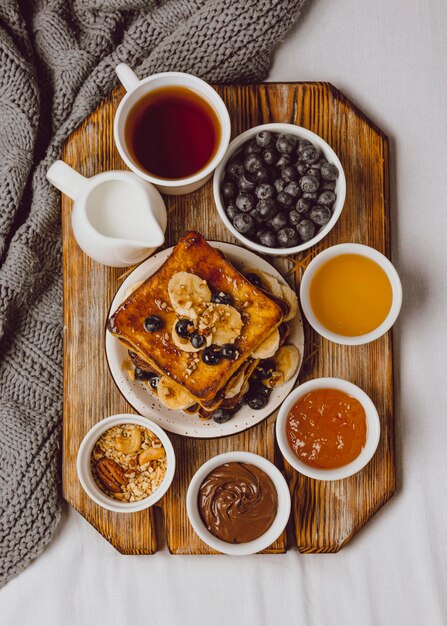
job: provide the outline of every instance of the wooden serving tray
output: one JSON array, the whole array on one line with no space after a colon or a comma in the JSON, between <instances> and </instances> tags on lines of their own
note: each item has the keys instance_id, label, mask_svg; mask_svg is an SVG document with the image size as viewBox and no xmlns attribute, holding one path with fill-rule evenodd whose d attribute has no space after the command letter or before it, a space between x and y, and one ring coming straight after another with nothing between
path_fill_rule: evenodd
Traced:
<instances>
[{"instance_id":1,"label":"wooden serving tray","mask_svg":"<svg viewBox=\"0 0 447 626\"><path fill-rule=\"evenodd\" d=\"M306 348L299 382L322 376L333 376L345 378L360 386L370 395L380 414L382 431L378 450L369 465L355 476L341 481L321 482L306 478L284 463L276 447L274 432L275 415L241 434L221 439L197 440L171 435L177 458L176 474L171 488L157 505L163 510L167 544L172 554L206 554L214 552L197 537L188 521L185 500L188 483L199 466L214 455L231 450L246 450L263 455L284 469L293 499L291 523L298 548L301 552L338 552L393 494L395 489L392 354L392 332L373 343L358 347L347 347L334 344L317 335L305 321ZM63 496L113 545L124 554L153 554L157 549L153 509L131 514L116 514L103 510L83 492L76 473L76 456L81 440L92 425L110 414L133 411L118 391L108 371L104 350L104 329L109 305L123 277L123 270L107 268L92 261L80 251L73 237L70 220L72 201L62 196L64 296L64 353ZM275 262L280 269L288 269L298 284L304 268L320 250L337 243L354 242L367 244L389 256L390 246L388 191L388 142L386 136L337 90L328 83L271 83L241 86L216 86L229 109L234 137L254 125L270 122L286 122L301 125L319 134L334 148L344 166L347 182L346 203L340 219L328 236L321 242L290 261ZM116 89L68 139L61 158L88 177L108 169L126 169L115 147L113 137L113 117L124 92ZM173 245L187 229L197 229L210 239L234 241L217 216L210 181L201 190L186 196L165 198L169 216L166 246ZM286 552L285 532L266 552Z\"/></svg>"}]
</instances>

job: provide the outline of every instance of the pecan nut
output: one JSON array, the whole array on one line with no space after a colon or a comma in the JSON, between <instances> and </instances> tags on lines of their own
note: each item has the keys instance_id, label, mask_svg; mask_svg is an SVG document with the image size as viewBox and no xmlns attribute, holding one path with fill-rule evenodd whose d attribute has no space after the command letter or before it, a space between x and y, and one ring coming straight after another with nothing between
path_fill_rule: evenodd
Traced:
<instances>
[{"instance_id":1,"label":"pecan nut","mask_svg":"<svg viewBox=\"0 0 447 626\"><path fill-rule=\"evenodd\" d=\"M123 468L111 459L103 458L97 463L96 468L98 477L105 488L114 493L117 493L121 491L121 486L127 482Z\"/></svg>"}]
</instances>

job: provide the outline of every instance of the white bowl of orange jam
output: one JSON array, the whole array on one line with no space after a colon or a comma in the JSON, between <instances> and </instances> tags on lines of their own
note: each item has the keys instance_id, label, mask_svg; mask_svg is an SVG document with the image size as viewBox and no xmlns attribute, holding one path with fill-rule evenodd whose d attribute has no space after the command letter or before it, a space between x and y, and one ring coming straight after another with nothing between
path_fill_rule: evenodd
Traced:
<instances>
[{"instance_id":1,"label":"white bowl of orange jam","mask_svg":"<svg viewBox=\"0 0 447 626\"><path fill-rule=\"evenodd\" d=\"M380 437L380 420L375 406L370 398L361 388L346 380L335 378L317 378L304 383L295 389L286 399L280 408L276 424L276 434L278 445L284 457L291 466L303 475L320 480L337 480L349 477L363 469L371 460L377 448Z\"/></svg>"},{"instance_id":2,"label":"white bowl of orange jam","mask_svg":"<svg viewBox=\"0 0 447 626\"><path fill-rule=\"evenodd\" d=\"M347 243L332 246L317 255L307 267L302 277L300 289L300 296L303 312L309 323L320 335L333 342L344 345L362 345L378 339L390 329L398 317L402 302L402 287L398 273L390 261L376 249L362 244Z\"/></svg>"}]
</instances>

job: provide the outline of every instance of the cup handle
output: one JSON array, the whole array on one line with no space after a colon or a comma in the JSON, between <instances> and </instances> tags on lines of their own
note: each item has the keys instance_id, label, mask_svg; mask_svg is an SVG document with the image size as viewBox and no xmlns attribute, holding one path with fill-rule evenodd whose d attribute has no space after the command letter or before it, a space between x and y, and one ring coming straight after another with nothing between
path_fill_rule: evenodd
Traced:
<instances>
[{"instance_id":1,"label":"cup handle","mask_svg":"<svg viewBox=\"0 0 447 626\"><path fill-rule=\"evenodd\" d=\"M124 63L120 63L115 70L118 77L127 92L131 91L138 85L140 81L138 77L132 69L128 65Z\"/></svg>"},{"instance_id":2,"label":"cup handle","mask_svg":"<svg viewBox=\"0 0 447 626\"><path fill-rule=\"evenodd\" d=\"M47 172L46 176L50 183L73 200L79 195L89 179L85 177L61 160L56 160L50 167Z\"/></svg>"}]
</instances>

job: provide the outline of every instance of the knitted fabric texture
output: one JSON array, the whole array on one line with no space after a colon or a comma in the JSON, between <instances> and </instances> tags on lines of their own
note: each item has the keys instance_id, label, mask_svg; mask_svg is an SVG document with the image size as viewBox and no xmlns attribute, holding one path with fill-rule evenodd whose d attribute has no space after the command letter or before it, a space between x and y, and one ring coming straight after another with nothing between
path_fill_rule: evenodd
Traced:
<instances>
[{"instance_id":1,"label":"knitted fabric texture","mask_svg":"<svg viewBox=\"0 0 447 626\"><path fill-rule=\"evenodd\" d=\"M61 514L58 487L63 371L60 195L44 178L48 167L58 157L64 140L117 83L114 68L119 62L127 62L141 77L156 72L170 70L189 72L213 82L259 81L267 75L272 50L296 20L304 0L27 0L0 0L0 517L0 586L30 563L51 539Z\"/></svg>"}]
</instances>

